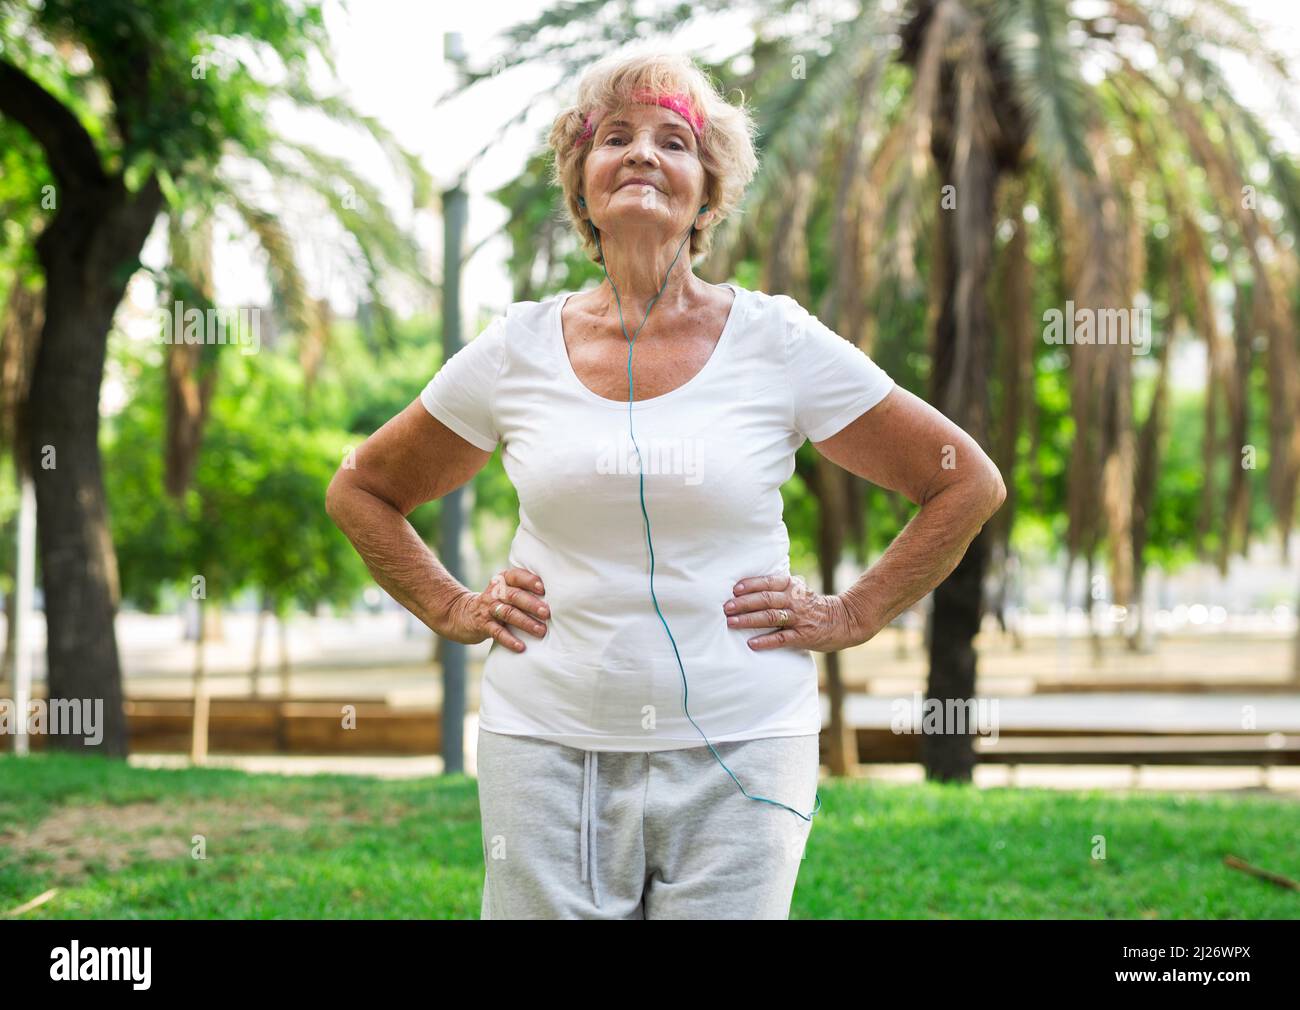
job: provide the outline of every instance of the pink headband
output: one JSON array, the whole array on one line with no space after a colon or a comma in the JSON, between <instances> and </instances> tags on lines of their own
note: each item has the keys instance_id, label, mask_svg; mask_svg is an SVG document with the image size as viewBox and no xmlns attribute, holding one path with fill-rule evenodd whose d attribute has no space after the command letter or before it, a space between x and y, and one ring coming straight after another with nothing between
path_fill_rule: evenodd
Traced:
<instances>
[{"instance_id":1,"label":"pink headband","mask_svg":"<svg viewBox=\"0 0 1300 1010\"><path fill-rule=\"evenodd\" d=\"M641 89L633 95L632 100L639 104L656 104L674 111L689 123L698 140L701 135L705 124L704 114L695 112L687 95L682 93L652 95L647 89ZM605 114L606 109L598 109L587 115L584 127L574 146L580 146L592 137L599 123Z\"/></svg>"}]
</instances>

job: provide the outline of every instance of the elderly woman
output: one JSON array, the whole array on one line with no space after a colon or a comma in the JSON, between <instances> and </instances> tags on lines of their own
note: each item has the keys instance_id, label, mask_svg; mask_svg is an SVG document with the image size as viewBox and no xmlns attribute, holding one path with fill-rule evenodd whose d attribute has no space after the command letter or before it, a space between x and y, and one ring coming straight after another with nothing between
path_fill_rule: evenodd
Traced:
<instances>
[{"instance_id":1,"label":"elderly woman","mask_svg":"<svg viewBox=\"0 0 1300 1010\"><path fill-rule=\"evenodd\" d=\"M579 238L606 278L595 288L511 305L434 375L417 399L367 440L331 483L326 506L384 588L439 635L464 644L493 639L483 670L477 754L485 872L483 918L786 918L818 795L820 709L814 652L841 650L865 642L950 573L1005 494L998 472L974 440L790 298L698 279L691 262L708 251L714 226L736 210L757 166L748 110L727 103L691 60L674 56L639 56L595 65L551 130L555 174ZM844 593L822 596L791 573L780 489L805 438L835 464L921 504L921 510L877 564ZM521 506L507 565L480 593L455 581L404 518L411 510L468 482L498 445Z\"/></svg>"}]
</instances>

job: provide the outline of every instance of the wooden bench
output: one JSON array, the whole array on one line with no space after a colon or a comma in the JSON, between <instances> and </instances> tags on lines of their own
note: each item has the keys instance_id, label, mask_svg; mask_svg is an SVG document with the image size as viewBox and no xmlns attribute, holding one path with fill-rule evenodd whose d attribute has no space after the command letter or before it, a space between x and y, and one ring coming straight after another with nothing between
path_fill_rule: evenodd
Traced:
<instances>
[{"instance_id":1,"label":"wooden bench","mask_svg":"<svg viewBox=\"0 0 1300 1010\"><path fill-rule=\"evenodd\" d=\"M997 739L975 736L971 742L978 762L989 764L1079 764L1300 766L1300 734L1259 732L1239 734L1153 731L1148 733L1125 731L1002 729ZM857 727L858 761L862 763L920 763L922 734L897 734L884 727ZM825 755L826 737L823 733L822 746Z\"/></svg>"},{"instance_id":2,"label":"wooden bench","mask_svg":"<svg viewBox=\"0 0 1300 1010\"><path fill-rule=\"evenodd\" d=\"M441 714L436 707L394 707L385 702L352 698L292 700L249 698L212 698L209 703L208 748L211 753L269 754L429 755L441 752ZM128 698L124 703L132 753L189 753L192 732L193 700L181 698ZM28 739L33 751L45 749L48 737L36 734ZM353 706L355 718L350 728L343 726L345 706ZM0 750L12 750L12 739L0 735Z\"/></svg>"},{"instance_id":3,"label":"wooden bench","mask_svg":"<svg viewBox=\"0 0 1300 1010\"><path fill-rule=\"evenodd\" d=\"M1001 736L996 741L978 737L973 743L980 763L1022 764L1035 763L1068 764L1300 766L1300 734L1273 733L1224 735L1192 734L1162 734L1083 736Z\"/></svg>"}]
</instances>

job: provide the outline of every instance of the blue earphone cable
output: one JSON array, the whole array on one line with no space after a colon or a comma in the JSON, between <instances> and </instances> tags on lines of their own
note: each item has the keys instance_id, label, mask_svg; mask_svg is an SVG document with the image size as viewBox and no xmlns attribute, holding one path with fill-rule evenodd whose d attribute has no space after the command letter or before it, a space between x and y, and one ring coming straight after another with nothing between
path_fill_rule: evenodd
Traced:
<instances>
[{"instance_id":1,"label":"blue earphone cable","mask_svg":"<svg viewBox=\"0 0 1300 1010\"><path fill-rule=\"evenodd\" d=\"M763 797L749 794L721 758L702 730L690 715L687 706L688 686L678 647L659 606L653 587L654 554L650 533L650 521L646 510L644 492L644 466L632 428L633 379L632 374L632 355L635 338L644 326L655 303L666 287L667 281L685 243L695 229L694 223L677 250L660 290L651 300L647 307L646 318L632 336L628 336L617 289L608 273L600 243L599 234L589 218L588 223L601 256L602 268L615 294L621 327L629 343L628 372L629 388L629 434L637 451L641 506L650 556L650 590L655 609L668 634L683 679L683 708L687 717L700 733L715 758L747 798L781 807L808 821L821 809L819 791L815 794L816 804L811 814L805 815L782 803ZM585 198L579 196L578 203L585 208ZM697 214L703 213L707 208L705 203Z\"/></svg>"}]
</instances>

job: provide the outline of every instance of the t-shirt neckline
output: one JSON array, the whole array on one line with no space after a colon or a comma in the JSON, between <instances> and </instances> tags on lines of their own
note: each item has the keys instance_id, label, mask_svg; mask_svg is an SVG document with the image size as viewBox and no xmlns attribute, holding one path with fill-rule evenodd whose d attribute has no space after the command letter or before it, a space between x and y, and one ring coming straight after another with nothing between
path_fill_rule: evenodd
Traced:
<instances>
[{"instance_id":1,"label":"t-shirt neckline","mask_svg":"<svg viewBox=\"0 0 1300 1010\"><path fill-rule=\"evenodd\" d=\"M567 375L569 380L586 399L612 408L633 409L657 405L679 396L702 381L727 349L729 335L738 316L743 289L729 282L722 282L724 286L732 288L734 295L727 319L711 354L699 371L683 384L667 392L654 397L630 401L616 400L601 396L585 385L575 372L565 344L562 326L562 312L566 303L577 291L566 292L556 297L552 331L562 363L561 368Z\"/></svg>"}]
</instances>

